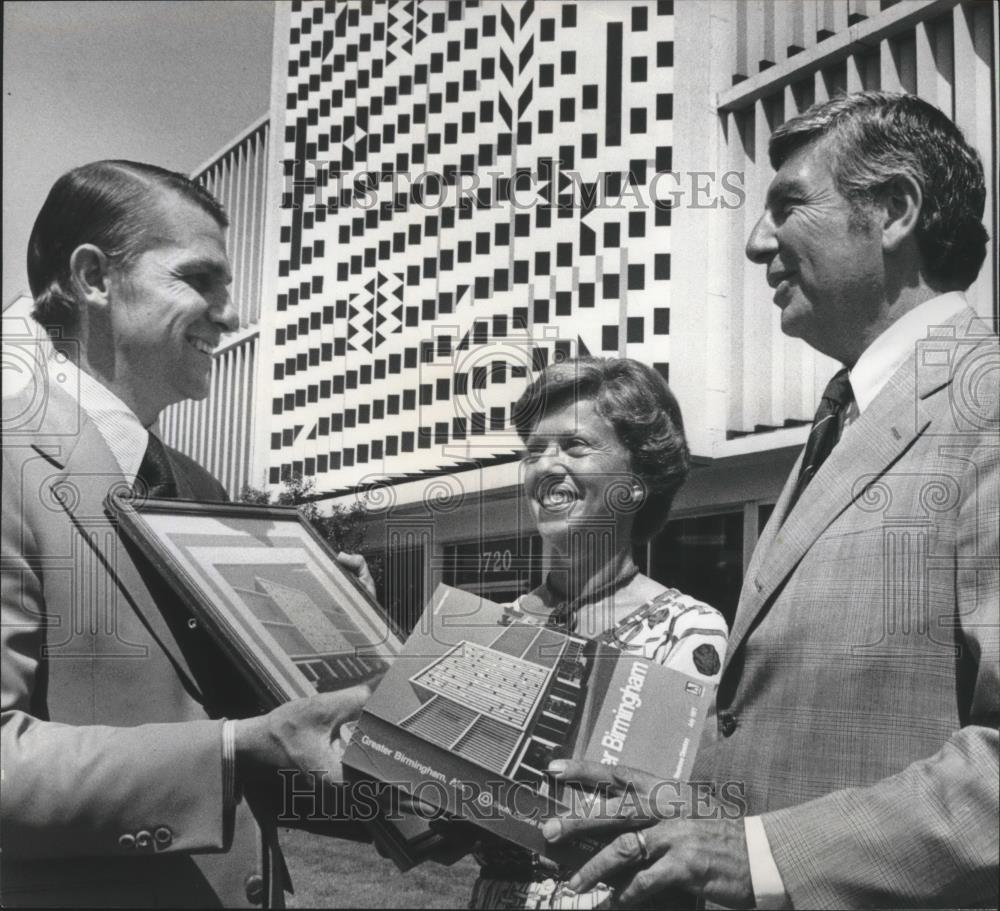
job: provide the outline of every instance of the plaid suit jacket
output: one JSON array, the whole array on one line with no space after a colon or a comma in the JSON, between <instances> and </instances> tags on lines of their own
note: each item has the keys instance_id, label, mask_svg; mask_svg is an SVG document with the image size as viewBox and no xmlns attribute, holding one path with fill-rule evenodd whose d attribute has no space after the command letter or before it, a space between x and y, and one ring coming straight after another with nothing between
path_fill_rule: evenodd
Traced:
<instances>
[{"instance_id":1,"label":"plaid suit jacket","mask_svg":"<svg viewBox=\"0 0 1000 911\"><path fill-rule=\"evenodd\" d=\"M695 777L743 787L748 814L760 814L787 893L796 908L997 905L998 835L998 722L1000 707L998 556L1000 429L997 338L967 309L917 349L844 436L790 513L785 514L799 466L794 469L750 563L717 696L717 722L699 753Z\"/></svg>"}]
</instances>

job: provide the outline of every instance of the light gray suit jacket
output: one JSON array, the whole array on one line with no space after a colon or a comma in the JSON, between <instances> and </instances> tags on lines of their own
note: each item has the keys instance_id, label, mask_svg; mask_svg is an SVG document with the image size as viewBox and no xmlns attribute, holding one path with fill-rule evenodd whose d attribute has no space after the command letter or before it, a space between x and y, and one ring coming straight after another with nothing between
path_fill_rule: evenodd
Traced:
<instances>
[{"instance_id":1,"label":"light gray suit jacket","mask_svg":"<svg viewBox=\"0 0 1000 911\"><path fill-rule=\"evenodd\" d=\"M1000 354L995 336L966 309L935 339L922 344L842 438L792 511L785 515L798 470L796 465L757 547L745 580L717 698L717 722L700 751L694 776L744 788L748 813L761 815L779 872L795 908L997 905L998 859L998 721L1000 714L998 551L1000 448Z\"/></svg>"},{"instance_id":2,"label":"light gray suit jacket","mask_svg":"<svg viewBox=\"0 0 1000 911\"><path fill-rule=\"evenodd\" d=\"M3 535L2 660L2 826L2 899L4 905L143 906L242 906L268 886L269 869L258 824L245 801L228 818L223 808L221 721L213 718L189 661L185 618L170 615L178 606L127 548L104 512L104 499L110 488L126 484L98 429L66 394L53 388L40 418L23 399L5 403ZM201 467L171 450L180 496L195 499L224 499L224 490ZM281 902L280 877L271 877L271 900Z\"/></svg>"}]
</instances>

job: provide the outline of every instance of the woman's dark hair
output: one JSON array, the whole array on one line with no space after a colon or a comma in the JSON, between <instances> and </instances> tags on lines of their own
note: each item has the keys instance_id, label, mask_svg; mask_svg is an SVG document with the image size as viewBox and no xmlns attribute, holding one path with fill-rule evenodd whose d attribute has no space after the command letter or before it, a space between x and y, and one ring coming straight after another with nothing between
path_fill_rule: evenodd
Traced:
<instances>
[{"instance_id":1,"label":"woman's dark hair","mask_svg":"<svg viewBox=\"0 0 1000 911\"><path fill-rule=\"evenodd\" d=\"M30 288L35 302L32 316L57 340L65 337L75 329L78 318L78 305L70 283L70 256L82 244L96 245L117 267L126 267L154 242L160 210L158 203L165 194L172 191L198 206L225 228L228 224L223 208L208 191L184 175L152 165L128 161L106 160L83 165L64 174L53 186L35 221L28 244L27 267Z\"/></svg>"},{"instance_id":2,"label":"woman's dark hair","mask_svg":"<svg viewBox=\"0 0 1000 911\"><path fill-rule=\"evenodd\" d=\"M619 358L598 358L589 356L555 363L544 369L529 386L514 405L513 418L519 436L525 443L544 414L573 402L593 401L597 410L614 428L621 443L630 453L634 472L645 489L645 497L635 516L632 535L636 542L643 542L654 536L666 523L673 498L689 472L690 458L679 405L664 379L653 369L635 360Z\"/></svg>"}]
</instances>

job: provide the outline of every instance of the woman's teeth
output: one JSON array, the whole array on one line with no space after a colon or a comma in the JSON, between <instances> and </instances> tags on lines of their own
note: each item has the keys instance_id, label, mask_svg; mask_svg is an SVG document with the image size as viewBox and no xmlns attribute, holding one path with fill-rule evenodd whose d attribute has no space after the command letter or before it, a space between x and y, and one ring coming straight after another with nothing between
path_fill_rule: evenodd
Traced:
<instances>
[{"instance_id":1,"label":"woman's teeth","mask_svg":"<svg viewBox=\"0 0 1000 911\"><path fill-rule=\"evenodd\" d=\"M551 487L543 491L539 499L542 506L546 508L561 508L570 505L576 498L575 491L567 487Z\"/></svg>"}]
</instances>

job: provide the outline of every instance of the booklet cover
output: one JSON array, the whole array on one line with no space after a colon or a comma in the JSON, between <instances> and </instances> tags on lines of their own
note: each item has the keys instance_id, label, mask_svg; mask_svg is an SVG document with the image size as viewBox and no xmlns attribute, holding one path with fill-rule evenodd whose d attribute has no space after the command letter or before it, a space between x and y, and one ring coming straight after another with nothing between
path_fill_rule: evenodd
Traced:
<instances>
[{"instance_id":1,"label":"booklet cover","mask_svg":"<svg viewBox=\"0 0 1000 911\"><path fill-rule=\"evenodd\" d=\"M595 641L540 626L509 623L502 607L472 594L441 585L401 653L365 707L344 757L344 764L364 776L395 785L421 805L460 818L561 863L574 864L593 853L594 844L549 845L540 834L544 818L569 809L561 798L561 788L545 772L550 759L572 757L632 767L668 780L688 778L714 690L713 685Z\"/></svg>"}]
</instances>

